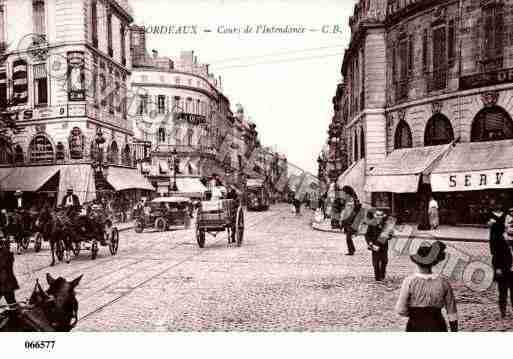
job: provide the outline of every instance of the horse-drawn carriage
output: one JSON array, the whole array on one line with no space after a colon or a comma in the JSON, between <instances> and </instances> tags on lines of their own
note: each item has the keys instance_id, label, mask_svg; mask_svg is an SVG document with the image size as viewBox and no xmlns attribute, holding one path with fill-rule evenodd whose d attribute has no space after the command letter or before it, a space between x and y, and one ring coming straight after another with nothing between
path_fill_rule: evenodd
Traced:
<instances>
[{"instance_id":1,"label":"horse-drawn carriage","mask_svg":"<svg viewBox=\"0 0 513 359\"><path fill-rule=\"evenodd\" d=\"M20 254L29 248L31 241L34 243L34 248L35 252L39 252L42 247L43 237L38 212L19 209L13 212L5 213L7 225L3 230L3 235L9 238L9 237L13 239L16 246L17 253Z\"/></svg>"},{"instance_id":2,"label":"horse-drawn carriage","mask_svg":"<svg viewBox=\"0 0 513 359\"><path fill-rule=\"evenodd\" d=\"M204 247L207 232L215 237L219 232L227 231L229 245L234 244L241 246L244 234L244 212L238 200L234 199L221 199L212 201L202 201L198 213L196 223L196 236L197 242L200 248Z\"/></svg>"}]
</instances>

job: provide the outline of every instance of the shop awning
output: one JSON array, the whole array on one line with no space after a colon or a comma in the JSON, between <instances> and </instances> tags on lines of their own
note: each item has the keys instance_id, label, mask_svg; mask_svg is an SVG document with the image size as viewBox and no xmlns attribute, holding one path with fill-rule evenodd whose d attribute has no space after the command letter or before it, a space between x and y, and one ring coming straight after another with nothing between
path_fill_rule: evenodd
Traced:
<instances>
[{"instance_id":1,"label":"shop awning","mask_svg":"<svg viewBox=\"0 0 513 359\"><path fill-rule=\"evenodd\" d=\"M500 189L513 188L513 140L500 141L461 143L456 144L453 149L442 158L439 163L433 170L431 174L431 187L434 192L445 192L468 191L492 189Z\"/></svg>"},{"instance_id":2,"label":"shop awning","mask_svg":"<svg viewBox=\"0 0 513 359\"><path fill-rule=\"evenodd\" d=\"M29 167L0 168L0 190L5 191L15 191L19 190L23 192L33 192L37 191L60 170L60 166L31 166Z\"/></svg>"},{"instance_id":3,"label":"shop awning","mask_svg":"<svg viewBox=\"0 0 513 359\"><path fill-rule=\"evenodd\" d=\"M200 182L199 178L176 178L176 183L178 190L177 194L181 196L188 197L202 197L207 188Z\"/></svg>"},{"instance_id":4,"label":"shop awning","mask_svg":"<svg viewBox=\"0 0 513 359\"><path fill-rule=\"evenodd\" d=\"M367 202L365 196L364 190L365 178L365 160L361 159L352 165L341 174L337 180L337 184L340 189L344 186L348 186L352 187L355 191L358 197L361 202Z\"/></svg>"},{"instance_id":5,"label":"shop awning","mask_svg":"<svg viewBox=\"0 0 513 359\"><path fill-rule=\"evenodd\" d=\"M74 194L78 196L81 204L88 202L90 202L96 198L96 189L93 170L90 164L85 164L81 165L66 165L60 166L60 176L58 194L58 203L60 204L68 189L73 189Z\"/></svg>"},{"instance_id":6,"label":"shop awning","mask_svg":"<svg viewBox=\"0 0 513 359\"><path fill-rule=\"evenodd\" d=\"M440 159L450 148L452 144L448 145L432 146L401 149L396 150L389 154L386 159L377 166L370 170L369 174L366 179L366 183L365 190L369 192L413 193L417 192L421 174L428 174Z\"/></svg>"},{"instance_id":7,"label":"shop awning","mask_svg":"<svg viewBox=\"0 0 513 359\"><path fill-rule=\"evenodd\" d=\"M145 190L154 191L155 189L151 184L139 171L135 169L119 167L114 167L112 166L108 168L108 173L106 179L109 184L117 191L132 189L138 189Z\"/></svg>"}]
</instances>

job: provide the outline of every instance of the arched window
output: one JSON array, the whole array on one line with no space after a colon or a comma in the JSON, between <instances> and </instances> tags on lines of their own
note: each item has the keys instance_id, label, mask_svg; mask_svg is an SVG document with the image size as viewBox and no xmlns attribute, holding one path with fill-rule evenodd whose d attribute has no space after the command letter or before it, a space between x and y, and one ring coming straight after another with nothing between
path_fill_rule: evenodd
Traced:
<instances>
[{"instance_id":1,"label":"arched window","mask_svg":"<svg viewBox=\"0 0 513 359\"><path fill-rule=\"evenodd\" d=\"M16 145L15 149L14 150L14 162L17 164L23 163L24 161L24 154L23 150L20 145Z\"/></svg>"},{"instance_id":2,"label":"arched window","mask_svg":"<svg viewBox=\"0 0 513 359\"><path fill-rule=\"evenodd\" d=\"M158 143L165 143L166 141L166 132L165 128L162 128L162 127L158 129Z\"/></svg>"},{"instance_id":3,"label":"arched window","mask_svg":"<svg viewBox=\"0 0 513 359\"><path fill-rule=\"evenodd\" d=\"M30 143L29 148L29 156L30 162L38 163L45 162L53 162L55 158L54 154L54 150L52 145L48 138L44 134L39 134L34 137Z\"/></svg>"},{"instance_id":4,"label":"arched window","mask_svg":"<svg viewBox=\"0 0 513 359\"><path fill-rule=\"evenodd\" d=\"M112 141L112 142L109 148L109 156L108 161L114 164L120 163L119 162L119 150L116 141Z\"/></svg>"},{"instance_id":5,"label":"arched window","mask_svg":"<svg viewBox=\"0 0 513 359\"><path fill-rule=\"evenodd\" d=\"M365 134L363 129L361 129L360 136L360 158L365 158Z\"/></svg>"},{"instance_id":6,"label":"arched window","mask_svg":"<svg viewBox=\"0 0 513 359\"><path fill-rule=\"evenodd\" d=\"M396 129L394 137L394 149L409 148L413 147L412 146L412 136L410 128L408 124L404 121L400 121L397 126Z\"/></svg>"},{"instance_id":7,"label":"arched window","mask_svg":"<svg viewBox=\"0 0 513 359\"><path fill-rule=\"evenodd\" d=\"M65 159L65 146L61 143L63 142L58 142L56 146L56 160L60 160L61 161Z\"/></svg>"},{"instance_id":8,"label":"arched window","mask_svg":"<svg viewBox=\"0 0 513 359\"><path fill-rule=\"evenodd\" d=\"M12 164L13 160L13 156L12 149L8 142L4 139L0 138L0 164Z\"/></svg>"},{"instance_id":9,"label":"arched window","mask_svg":"<svg viewBox=\"0 0 513 359\"><path fill-rule=\"evenodd\" d=\"M441 145L451 143L454 139L454 133L450 122L448 118L442 114L438 114L432 117L431 117L426 126L424 138L424 145L426 146Z\"/></svg>"},{"instance_id":10,"label":"arched window","mask_svg":"<svg viewBox=\"0 0 513 359\"><path fill-rule=\"evenodd\" d=\"M122 156L122 159L123 165L130 166L131 164L131 157L130 148L128 144L126 145L125 145Z\"/></svg>"},{"instance_id":11,"label":"arched window","mask_svg":"<svg viewBox=\"0 0 513 359\"><path fill-rule=\"evenodd\" d=\"M493 106L482 110L477 114L472 124L471 135L471 142L489 141L498 140L513 139L513 121L507 112L503 109L497 106Z\"/></svg>"},{"instance_id":12,"label":"arched window","mask_svg":"<svg viewBox=\"0 0 513 359\"><path fill-rule=\"evenodd\" d=\"M69 144L69 148L70 158L75 159L79 159L83 158L84 147L84 143L85 141L84 136L81 131L79 127L75 127L71 130L70 135L68 140Z\"/></svg>"}]
</instances>

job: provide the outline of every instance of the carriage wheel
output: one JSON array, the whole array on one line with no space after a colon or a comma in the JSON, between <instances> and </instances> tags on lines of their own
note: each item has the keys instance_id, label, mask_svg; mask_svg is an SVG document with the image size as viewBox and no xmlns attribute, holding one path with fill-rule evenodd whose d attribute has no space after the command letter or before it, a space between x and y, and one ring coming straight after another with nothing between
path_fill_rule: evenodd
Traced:
<instances>
[{"instance_id":1,"label":"carriage wheel","mask_svg":"<svg viewBox=\"0 0 513 359\"><path fill-rule=\"evenodd\" d=\"M73 254L78 257L81 251L81 242L73 242L72 248Z\"/></svg>"},{"instance_id":2,"label":"carriage wheel","mask_svg":"<svg viewBox=\"0 0 513 359\"><path fill-rule=\"evenodd\" d=\"M91 249L91 259L94 260L98 257L97 256L99 250L98 243L96 239L94 239L92 240Z\"/></svg>"},{"instance_id":3,"label":"carriage wheel","mask_svg":"<svg viewBox=\"0 0 513 359\"><path fill-rule=\"evenodd\" d=\"M138 219L135 224L135 229L134 229L136 233L142 233L144 229L144 225L142 221Z\"/></svg>"},{"instance_id":4,"label":"carriage wheel","mask_svg":"<svg viewBox=\"0 0 513 359\"><path fill-rule=\"evenodd\" d=\"M198 245L200 248L204 248L205 242L205 230L201 229L198 226L196 229L196 237Z\"/></svg>"},{"instance_id":5,"label":"carriage wheel","mask_svg":"<svg viewBox=\"0 0 513 359\"><path fill-rule=\"evenodd\" d=\"M235 236L237 244L240 247L242 245L244 233L244 213L241 207L239 207L238 212L237 210L235 229Z\"/></svg>"},{"instance_id":6,"label":"carriage wheel","mask_svg":"<svg viewBox=\"0 0 513 359\"><path fill-rule=\"evenodd\" d=\"M43 235L42 236L41 232L37 232L35 236L34 243L34 248L36 253L40 251L42 247Z\"/></svg>"},{"instance_id":7,"label":"carriage wheel","mask_svg":"<svg viewBox=\"0 0 513 359\"><path fill-rule=\"evenodd\" d=\"M164 218L160 217L156 219L155 223L155 227L159 232L163 232L166 231L168 224L167 226L167 222Z\"/></svg>"},{"instance_id":8,"label":"carriage wheel","mask_svg":"<svg viewBox=\"0 0 513 359\"><path fill-rule=\"evenodd\" d=\"M116 255L118 250L119 242L119 232L117 228L115 227L114 227L111 234L109 244L109 248L111 255Z\"/></svg>"},{"instance_id":9,"label":"carriage wheel","mask_svg":"<svg viewBox=\"0 0 513 359\"><path fill-rule=\"evenodd\" d=\"M64 242L60 239L59 238L56 242L56 247L55 249L56 255L59 261L62 261L64 257Z\"/></svg>"}]
</instances>

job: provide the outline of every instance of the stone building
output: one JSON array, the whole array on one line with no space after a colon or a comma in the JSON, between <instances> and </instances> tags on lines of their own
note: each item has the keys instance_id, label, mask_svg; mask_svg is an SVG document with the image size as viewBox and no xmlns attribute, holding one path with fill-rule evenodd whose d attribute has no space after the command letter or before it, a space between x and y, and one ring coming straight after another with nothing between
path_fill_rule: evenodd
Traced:
<instances>
[{"instance_id":1,"label":"stone building","mask_svg":"<svg viewBox=\"0 0 513 359\"><path fill-rule=\"evenodd\" d=\"M69 186L73 188L82 202L92 200L99 192L139 188L150 190L151 186L137 172L134 167L132 146L133 128L127 117L126 102L127 84L131 63L129 48L128 28L132 20L132 12L126 1L102 0L3 0L0 4L0 40L2 55L0 67L0 100L3 117L15 121L19 130L14 133L5 133L0 142L0 188L3 193L18 190L23 191L28 200L34 199L37 193L50 197L53 203L60 200ZM134 179L128 182L122 178Z\"/></svg>"},{"instance_id":2,"label":"stone building","mask_svg":"<svg viewBox=\"0 0 513 359\"><path fill-rule=\"evenodd\" d=\"M389 208L405 221L416 221L426 225L425 209L431 195L439 202L442 223L484 223L484 214L494 199L508 206L513 206L512 176L513 150L512 93L513 70L511 31L513 24L513 2L506 0L402 1L398 0L378 1L358 2L350 22L352 33L351 44L345 55L343 70L347 93L344 104L350 162L364 161L364 170L360 177L365 183L363 194L376 205Z\"/></svg>"}]
</instances>

